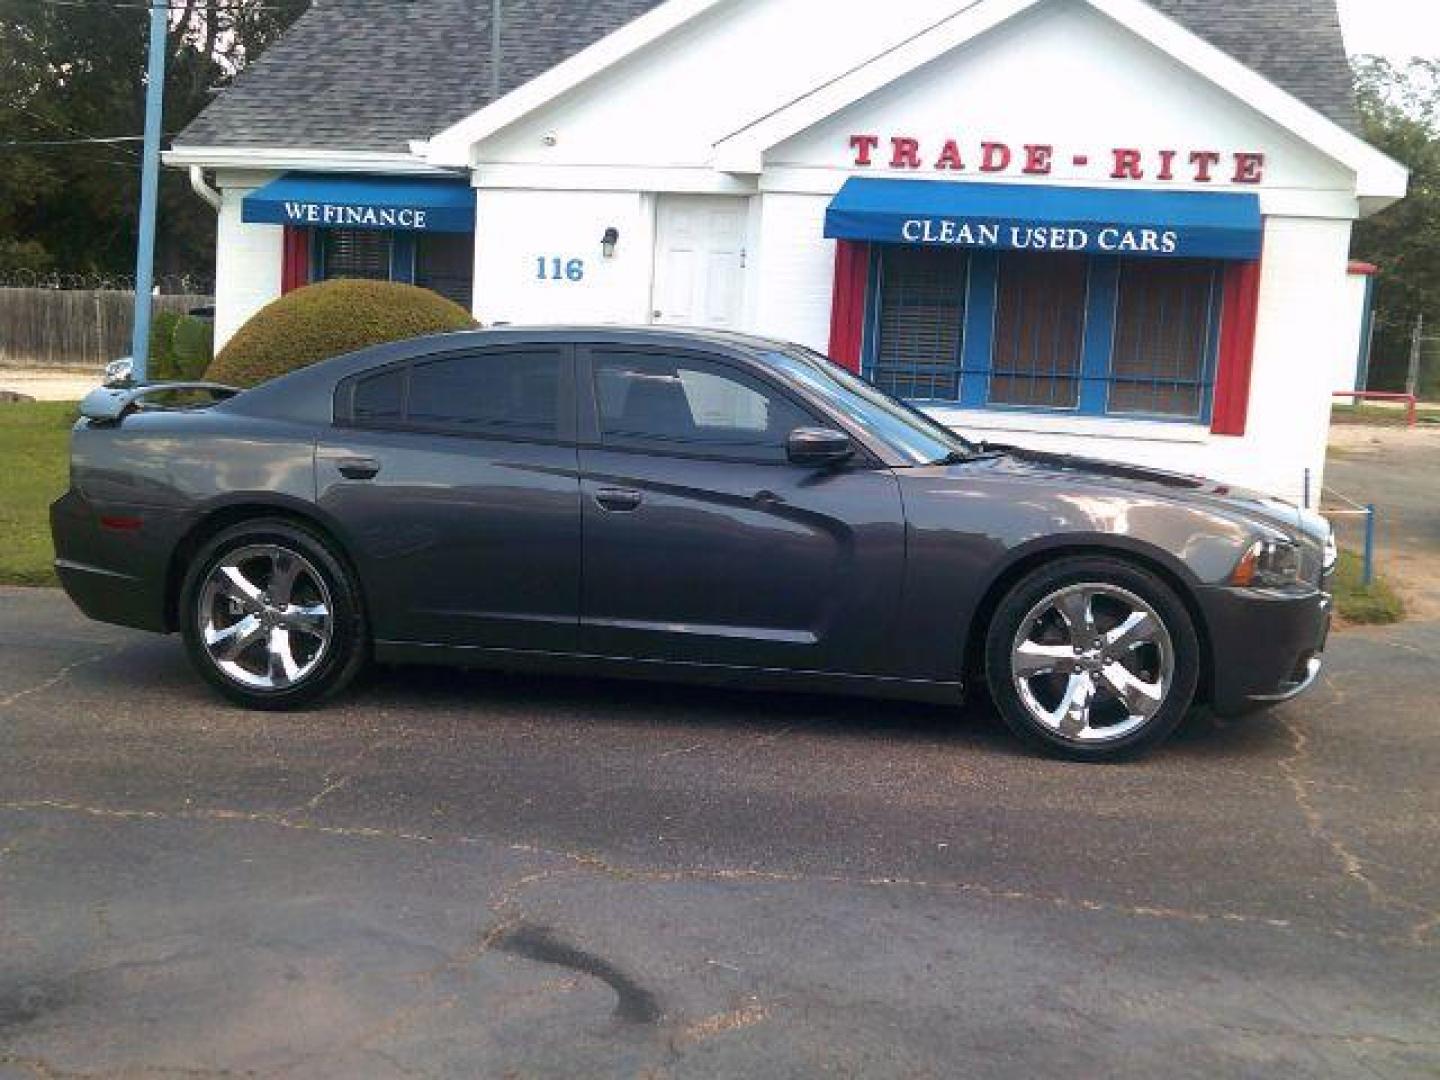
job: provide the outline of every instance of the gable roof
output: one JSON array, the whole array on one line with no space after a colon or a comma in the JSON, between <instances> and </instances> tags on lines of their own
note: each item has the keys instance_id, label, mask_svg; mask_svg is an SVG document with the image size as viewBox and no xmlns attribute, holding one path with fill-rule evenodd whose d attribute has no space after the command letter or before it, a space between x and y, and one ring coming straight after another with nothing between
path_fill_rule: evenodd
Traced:
<instances>
[{"instance_id":1,"label":"gable roof","mask_svg":"<svg viewBox=\"0 0 1440 1080\"><path fill-rule=\"evenodd\" d=\"M316 0L315 5L175 139L176 147L305 147L326 150L406 152L411 140L423 140L473 114L490 102L489 0ZM1343 127L1353 131L1357 122L1335 0L1149 0L1150 4ZM502 97L660 5L662 0L504 0Z\"/></svg>"},{"instance_id":2,"label":"gable roof","mask_svg":"<svg viewBox=\"0 0 1440 1080\"><path fill-rule=\"evenodd\" d=\"M1405 195L1409 171L1351 132L1161 12L1148 0L1077 0L1108 16L1178 62L1246 103L1248 107L1354 172L1362 210L1376 210ZM1045 0L976 0L971 5L911 39L756 120L717 142L712 163L721 172L760 173L765 151L1021 13L1041 5Z\"/></svg>"},{"instance_id":3,"label":"gable roof","mask_svg":"<svg viewBox=\"0 0 1440 1080\"><path fill-rule=\"evenodd\" d=\"M486 0L316 0L312 7L267 51L178 135L175 146L254 147L302 147L332 150L408 152L408 144L469 115L490 101L490 1ZM502 67L500 86L502 96L658 5L663 0L504 0L501 25Z\"/></svg>"}]
</instances>

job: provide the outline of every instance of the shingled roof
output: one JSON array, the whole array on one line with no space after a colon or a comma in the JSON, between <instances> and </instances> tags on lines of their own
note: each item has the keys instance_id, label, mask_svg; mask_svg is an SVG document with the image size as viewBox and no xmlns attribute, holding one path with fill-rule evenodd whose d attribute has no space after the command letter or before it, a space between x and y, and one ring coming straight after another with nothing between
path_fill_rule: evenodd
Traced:
<instances>
[{"instance_id":1,"label":"shingled roof","mask_svg":"<svg viewBox=\"0 0 1440 1080\"><path fill-rule=\"evenodd\" d=\"M289 31L178 136L176 146L279 147L404 152L410 140L426 138L478 110L490 100L489 4L486 0L318 0ZM1149 0L1153 5L1343 126L1355 130L1356 118L1335 0ZM659 4L664 0L504 0L501 93L509 92Z\"/></svg>"}]
</instances>

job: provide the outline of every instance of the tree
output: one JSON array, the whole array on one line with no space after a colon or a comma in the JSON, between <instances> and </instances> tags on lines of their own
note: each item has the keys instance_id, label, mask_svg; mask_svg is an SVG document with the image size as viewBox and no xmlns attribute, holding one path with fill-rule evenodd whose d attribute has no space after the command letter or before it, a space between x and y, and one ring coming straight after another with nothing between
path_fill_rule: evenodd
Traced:
<instances>
[{"instance_id":1,"label":"tree","mask_svg":"<svg viewBox=\"0 0 1440 1080\"><path fill-rule=\"evenodd\" d=\"M1370 380L1372 387L1398 389L1402 387L1415 317L1423 313L1430 325L1440 330L1440 60L1418 58L1402 68L1378 57L1359 57L1354 64L1356 91L1365 140L1412 169L1408 198L1381 213L1356 223L1352 247L1354 257L1378 265L1376 327Z\"/></svg>"},{"instance_id":2,"label":"tree","mask_svg":"<svg viewBox=\"0 0 1440 1080\"><path fill-rule=\"evenodd\" d=\"M143 129L148 14L139 0L95 0L62 4L47 0L0 0L0 145L0 182L0 272L21 267L77 273L127 273L133 271L141 148L138 142L86 143L75 140L139 135ZM214 87L223 86L297 18L309 0L171 0L163 129L170 135L182 129L208 102ZM157 246L157 273L206 273L213 264L214 214L193 195L184 176L162 169Z\"/></svg>"}]
</instances>

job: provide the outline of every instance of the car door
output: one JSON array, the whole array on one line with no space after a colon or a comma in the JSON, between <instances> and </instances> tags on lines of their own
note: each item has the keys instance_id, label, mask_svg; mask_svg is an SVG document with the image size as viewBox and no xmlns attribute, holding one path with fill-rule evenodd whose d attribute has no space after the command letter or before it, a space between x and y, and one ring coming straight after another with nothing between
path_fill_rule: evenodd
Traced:
<instances>
[{"instance_id":1,"label":"car door","mask_svg":"<svg viewBox=\"0 0 1440 1080\"><path fill-rule=\"evenodd\" d=\"M343 528L364 587L369 615L377 640L566 651L576 648L581 554L578 465L575 446L573 349L569 345L543 344L484 348L426 356L350 378L337 389L337 426L316 452L319 505Z\"/></svg>"},{"instance_id":2,"label":"car door","mask_svg":"<svg viewBox=\"0 0 1440 1080\"><path fill-rule=\"evenodd\" d=\"M903 515L896 478L861 449L853 461L838 467L804 467L788 462L785 441L794 428L823 426L826 420L776 383L737 360L697 352L598 345L579 348L583 557L581 647L597 655L778 668L865 672L880 651L897 611L904 556Z\"/></svg>"}]
</instances>

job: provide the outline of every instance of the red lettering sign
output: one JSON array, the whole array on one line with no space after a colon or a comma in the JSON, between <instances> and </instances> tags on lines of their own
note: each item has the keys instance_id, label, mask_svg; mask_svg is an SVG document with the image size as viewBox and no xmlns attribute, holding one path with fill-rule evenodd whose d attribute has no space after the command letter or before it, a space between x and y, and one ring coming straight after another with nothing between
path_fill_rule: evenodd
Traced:
<instances>
[{"instance_id":1,"label":"red lettering sign","mask_svg":"<svg viewBox=\"0 0 1440 1080\"><path fill-rule=\"evenodd\" d=\"M917 139L906 137L893 137L891 141L892 147L891 169L904 167L915 169L920 168L919 145Z\"/></svg>"},{"instance_id":2,"label":"red lettering sign","mask_svg":"<svg viewBox=\"0 0 1440 1080\"><path fill-rule=\"evenodd\" d=\"M961 171L965 168L957 140L950 139L946 142L940 156L935 163L935 168L939 170L948 170Z\"/></svg>"},{"instance_id":3,"label":"red lettering sign","mask_svg":"<svg viewBox=\"0 0 1440 1080\"><path fill-rule=\"evenodd\" d=\"M1115 149L1114 154L1114 168L1111 174L1112 179L1143 179L1144 175L1141 150L1133 149Z\"/></svg>"},{"instance_id":4,"label":"red lettering sign","mask_svg":"<svg viewBox=\"0 0 1440 1080\"><path fill-rule=\"evenodd\" d=\"M1067 177L1104 176L1107 164L1109 180L1171 182L1185 178L1197 183L1227 182L1254 186L1263 182L1266 162L1264 153L1252 151L1228 152L1166 148L1148 150L1132 147L1111 148L1107 157L1084 150L1057 147L1050 143L1025 143L1017 146L996 140L977 140L973 142L953 137L932 143L910 136L887 136L857 133L847 138L854 168L870 168L878 165L897 170L919 170L926 161L938 172L962 172L971 167L985 174L1017 173L1029 176L1052 176L1057 158L1067 164ZM876 158L881 146L888 139L890 147L889 161ZM1218 171L1225 160L1233 162L1233 172L1227 177ZM1190 165L1187 176L1180 176L1186 165Z\"/></svg>"},{"instance_id":5,"label":"red lettering sign","mask_svg":"<svg viewBox=\"0 0 1440 1080\"><path fill-rule=\"evenodd\" d=\"M871 135L854 135L849 140L851 148L855 151L854 165L866 168L872 164L871 153L879 144L879 137Z\"/></svg>"},{"instance_id":6,"label":"red lettering sign","mask_svg":"<svg viewBox=\"0 0 1440 1080\"><path fill-rule=\"evenodd\" d=\"M1241 152L1234 155L1235 164L1234 183L1257 184L1263 179L1264 155L1260 153L1251 153Z\"/></svg>"},{"instance_id":7,"label":"red lettering sign","mask_svg":"<svg viewBox=\"0 0 1440 1080\"><path fill-rule=\"evenodd\" d=\"M1053 155L1053 146L1042 144L1026 144L1025 149L1025 161L1023 172L1030 175L1047 175L1051 172Z\"/></svg>"},{"instance_id":8,"label":"red lettering sign","mask_svg":"<svg viewBox=\"0 0 1440 1080\"><path fill-rule=\"evenodd\" d=\"M1211 169L1221 161L1221 156L1218 152L1210 151L1195 151L1190 156L1190 161L1195 167L1194 179L1198 182L1209 182L1213 179Z\"/></svg>"},{"instance_id":9,"label":"red lettering sign","mask_svg":"<svg viewBox=\"0 0 1440 1080\"><path fill-rule=\"evenodd\" d=\"M980 169L984 172L1002 172L1009 168L1012 158L1011 150L1006 144L987 142L982 144L982 155Z\"/></svg>"}]
</instances>

